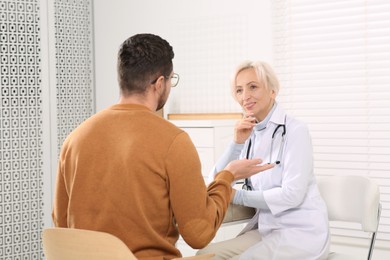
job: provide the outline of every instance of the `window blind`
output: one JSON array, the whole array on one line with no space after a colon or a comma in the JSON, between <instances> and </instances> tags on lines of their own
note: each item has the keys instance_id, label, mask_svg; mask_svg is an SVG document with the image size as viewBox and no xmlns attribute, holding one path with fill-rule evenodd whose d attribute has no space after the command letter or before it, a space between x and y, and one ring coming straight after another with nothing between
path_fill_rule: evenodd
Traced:
<instances>
[{"instance_id":1,"label":"window blind","mask_svg":"<svg viewBox=\"0 0 390 260\"><path fill-rule=\"evenodd\" d=\"M274 67L282 84L278 100L288 112L308 123L313 142L315 171L317 175L362 175L372 178L380 185L382 212L377 240L390 241L390 2L385 0L332 0L324 1L302 0L272 0L274 49ZM332 233L341 236L356 237L363 236L357 232L355 227L341 224L331 227Z\"/></svg>"}]
</instances>

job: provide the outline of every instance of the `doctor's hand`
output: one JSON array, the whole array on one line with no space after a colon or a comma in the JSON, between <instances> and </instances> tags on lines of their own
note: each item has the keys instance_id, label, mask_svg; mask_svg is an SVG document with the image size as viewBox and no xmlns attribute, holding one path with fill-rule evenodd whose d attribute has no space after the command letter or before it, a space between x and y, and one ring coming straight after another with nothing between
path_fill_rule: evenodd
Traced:
<instances>
[{"instance_id":1,"label":"doctor's hand","mask_svg":"<svg viewBox=\"0 0 390 260\"><path fill-rule=\"evenodd\" d=\"M241 144L245 142L251 134L252 130L256 123L256 120L252 112L251 112L247 114L241 120L236 123L234 131L234 142L238 144Z\"/></svg>"},{"instance_id":2,"label":"doctor's hand","mask_svg":"<svg viewBox=\"0 0 390 260\"><path fill-rule=\"evenodd\" d=\"M243 159L239 160L235 160L230 162L224 169L225 170L230 171L234 176L234 180L244 179L249 177L257 173L270 169L274 167L274 164L269 164L259 165L263 162L262 161L261 159Z\"/></svg>"}]
</instances>

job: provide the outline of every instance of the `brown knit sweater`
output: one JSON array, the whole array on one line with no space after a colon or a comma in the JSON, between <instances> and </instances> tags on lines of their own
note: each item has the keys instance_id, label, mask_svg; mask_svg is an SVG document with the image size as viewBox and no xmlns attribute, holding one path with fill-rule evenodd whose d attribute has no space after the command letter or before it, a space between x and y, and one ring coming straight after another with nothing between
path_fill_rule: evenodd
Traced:
<instances>
[{"instance_id":1,"label":"brown knit sweater","mask_svg":"<svg viewBox=\"0 0 390 260\"><path fill-rule=\"evenodd\" d=\"M213 183L206 187L201 172L201 164L195 148L189 137L185 132L141 105L120 104L107 108L88 119L72 132L64 142L59 160L53 212L54 226L95 230L111 233L125 242L138 259L168 259L182 255L175 246L179 233L192 248L202 248L212 240L223 219L229 203L233 175L227 171L221 172Z\"/></svg>"}]
</instances>

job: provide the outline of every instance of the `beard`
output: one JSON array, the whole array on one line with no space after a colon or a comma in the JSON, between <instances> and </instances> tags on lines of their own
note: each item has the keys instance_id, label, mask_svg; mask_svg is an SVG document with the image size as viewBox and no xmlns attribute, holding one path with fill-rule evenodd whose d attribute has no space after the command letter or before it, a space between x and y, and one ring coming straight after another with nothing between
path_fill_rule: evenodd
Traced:
<instances>
[{"instance_id":1,"label":"beard","mask_svg":"<svg viewBox=\"0 0 390 260\"><path fill-rule=\"evenodd\" d=\"M168 98L168 93L169 95L167 88L165 88L163 92L160 96L158 102L156 111L157 111L163 108Z\"/></svg>"}]
</instances>

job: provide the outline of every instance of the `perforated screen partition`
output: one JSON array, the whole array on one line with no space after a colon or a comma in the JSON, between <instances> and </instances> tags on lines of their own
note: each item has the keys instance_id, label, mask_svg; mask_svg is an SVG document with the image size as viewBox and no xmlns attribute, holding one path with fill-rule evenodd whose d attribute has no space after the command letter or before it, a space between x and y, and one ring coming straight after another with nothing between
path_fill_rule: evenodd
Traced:
<instances>
[{"instance_id":1,"label":"perforated screen partition","mask_svg":"<svg viewBox=\"0 0 390 260\"><path fill-rule=\"evenodd\" d=\"M1 111L0 120L1 124L0 133L0 168L1 172L0 179L0 259L41 259L42 255L40 241L40 232L43 225L43 202L42 198L43 194L42 188L43 184L42 158L41 103L41 90L39 16L39 7L37 1L0 1L0 39L1 65Z\"/></svg>"},{"instance_id":2,"label":"perforated screen partition","mask_svg":"<svg viewBox=\"0 0 390 260\"><path fill-rule=\"evenodd\" d=\"M53 27L55 43L51 43L54 47L56 64L49 64L56 67L49 70L55 72L56 84L50 87L50 91L55 91L57 100L50 100L57 103L56 111L49 113L58 115L50 124L58 129L57 145L59 149L67 134L94 112L93 96L92 21L92 12L91 1L74 0L62 1L18 0L0 0L0 69L1 72L0 148L0 259L44 259L41 244L41 234L44 214L51 214L44 211L44 195L51 190L43 190L44 183L44 169L43 154L43 138L51 139L49 136L43 136L42 123L50 118L43 118L43 107L42 88L42 52L47 50L41 50L41 37L40 33L42 26ZM40 7L41 3L55 5L55 24L48 24L47 19L40 18Z\"/></svg>"},{"instance_id":3,"label":"perforated screen partition","mask_svg":"<svg viewBox=\"0 0 390 260\"><path fill-rule=\"evenodd\" d=\"M58 130L58 149L60 149L63 141L70 132L94 112L93 77L93 44L92 11L91 0L55 0L55 36L56 42L55 46L56 64L57 108Z\"/></svg>"}]
</instances>

